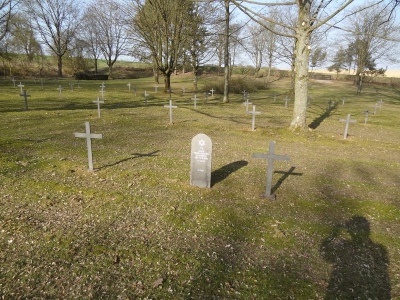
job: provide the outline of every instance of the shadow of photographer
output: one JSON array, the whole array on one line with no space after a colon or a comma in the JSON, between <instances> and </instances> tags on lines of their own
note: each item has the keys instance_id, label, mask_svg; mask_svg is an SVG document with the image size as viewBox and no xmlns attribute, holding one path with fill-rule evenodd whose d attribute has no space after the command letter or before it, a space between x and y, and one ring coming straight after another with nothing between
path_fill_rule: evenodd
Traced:
<instances>
[{"instance_id":1,"label":"shadow of photographer","mask_svg":"<svg viewBox=\"0 0 400 300\"><path fill-rule=\"evenodd\" d=\"M333 264L333 268L331 274L326 294L324 299L377 299L382 300L391 299L391 290L389 274L388 272L389 260L386 248L383 245L375 243L370 239L370 225L367 219L361 216L353 216L344 224L337 224L332 232L323 242L320 249L322 257L327 261Z\"/></svg>"}]
</instances>

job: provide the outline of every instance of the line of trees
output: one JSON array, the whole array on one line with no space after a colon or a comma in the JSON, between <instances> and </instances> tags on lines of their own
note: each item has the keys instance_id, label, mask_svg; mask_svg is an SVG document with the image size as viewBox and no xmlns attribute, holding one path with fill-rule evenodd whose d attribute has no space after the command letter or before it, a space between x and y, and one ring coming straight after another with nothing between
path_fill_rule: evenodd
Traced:
<instances>
[{"instance_id":1,"label":"line of trees","mask_svg":"<svg viewBox=\"0 0 400 300\"><path fill-rule=\"evenodd\" d=\"M75 69L87 69L85 62L90 57L97 73L99 58L105 58L111 76L114 64L121 55L129 55L152 64L156 82L160 73L164 79L164 89L169 91L171 74L178 68L190 66L193 71L194 83L196 90L199 67L208 62L213 61L224 67L225 90L223 101L229 102L229 80L238 50L242 49L258 71L265 65L269 71L279 62L291 66L293 77L292 91L295 102L292 121L290 127L295 130L306 127L306 117L309 71L324 64L333 51L327 48L324 38L329 30L340 28L342 40L336 43L340 47L334 47L331 70L339 71L354 68L357 79L357 88L360 93L366 70L376 70L378 58L388 59L393 43L399 41L394 35L397 31L394 20L398 0L375 0L361 6L350 8L354 0L327 1L323 0L263 1L243 0L92 0L83 5L73 0L0 0L0 54L5 68L6 61L12 61L12 53L25 53L28 61L40 58L49 50L57 59L57 75L63 77L63 62L65 58L75 59ZM249 18L238 21L233 20L240 11Z\"/></svg>"}]
</instances>

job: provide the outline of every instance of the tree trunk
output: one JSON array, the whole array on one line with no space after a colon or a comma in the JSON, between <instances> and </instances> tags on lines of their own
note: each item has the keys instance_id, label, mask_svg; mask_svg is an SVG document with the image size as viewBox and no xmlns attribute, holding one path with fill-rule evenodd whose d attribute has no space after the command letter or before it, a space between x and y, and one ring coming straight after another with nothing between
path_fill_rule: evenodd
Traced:
<instances>
[{"instance_id":1,"label":"tree trunk","mask_svg":"<svg viewBox=\"0 0 400 300\"><path fill-rule=\"evenodd\" d=\"M230 21L229 0L225 0L225 31L224 52L224 90L223 103L228 103L229 101L229 48L229 31Z\"/></svg>"},{"instance_id":2,"label":"tree trunk","mask_svg":"<svg viewBox=\"0 0 400 300\"><path fill-rule=\"evenodd\" d=\"M294 90L295 94L293 115L290 127L292 130L305 129L307 125L306 122L306 116L308 93L308 83L309 81L308 72L310 49L310 42L311 32L309 29L310 25L310 2L305 1L303 5L300 7L298 19L299 23L297 27L296 37L295 60L295 85Z\"/></svg>"},{"instance_id":3,"label":"tree trunk","mask_svg":"<svg viewBox=\"0 0 400 300\"><path fill-rule=\"evenodd\" d=\"M164 73L164 92L169 92L171 88L171 80L170 80L172 72L166 72L168 73Z\"/></svg>"},{"instance_id":4,"label":"tree trunk","mask_svg":"<svg viewBox=\"0 0 400 300\"><path fill-rule=\"evenodd\" d=\"M62 61L62 56L57 56L58 62L58 77L63 77L63 73L62 70L63 66Z\"/></svg>"},{"instance_id":5,"label":"tree trunk","mask_svg":"<svg viewBox=\"0 0 400 300\"><path fill-rule=\"evenodd\" d=\"M98 60L96 57L94 60L95 74L98 74Z\"/></svg>"}]
</instances>

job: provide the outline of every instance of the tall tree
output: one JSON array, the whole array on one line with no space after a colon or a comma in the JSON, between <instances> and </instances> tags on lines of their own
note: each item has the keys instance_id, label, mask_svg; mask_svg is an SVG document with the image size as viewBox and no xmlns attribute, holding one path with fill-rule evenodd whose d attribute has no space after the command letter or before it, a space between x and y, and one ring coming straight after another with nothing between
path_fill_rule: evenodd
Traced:
<instances>
[{"instance_id":1,"label":"tall tree","mask_svg":"<svg viewBox=\"0 0 400 300\"><path fill-rule=\"evenodd\" d=\"M295 97L293 114L290 126L292 130L307 128L306 117L308 93L308 84L309 78L308 71L311 46L311 34L318 28L326 24L341 12L347 8L354 0L329 1L322 0L314 1L307 0L285 1L265 2L249 0L245 0L239 1L235 0L231 0L239 9L255 20L261 23L260 20L269 21L276 25L276 28L271 28L264 24L267 29L277 34L295 39L295 58L294 87ZM276 18L266 16L255 11L255 9L251 8L250 5L261 5L265 7L281 7L288 6L296 9L297 20L295 26L291 26L287 23L278 21ZM286 29L291 33L284 33ZM328 8L332 8L330 12Z\"/></svg>"},{"instance_id":2,"label":"tall tree","mask_svg":"<svg viewBox=\"0 0 400 300\"><path fill-rule=\"evenodd\" d=\"M31 14L34 19L37 31L38 31L43 41L51 50L56 55L58 62L58 76L63 77L63 57L67 51L70 44L75 35L80 20L79 19L80 12L75 0L31 0L28 5Z\"/></svg>"},{"instance_id":3,"label":"tall tree","mask_svg":"<svg viewBox=\"0 0 400 300\"><path fill-rule=\"evenodd\" d=\"M0 0L0 41L4 38L7 33L9 29L9 24L11 17L11 13L16 1L10 0Z\"/></svg>"},{"instance_id":4,"label":"tall tree","mask_svg":"<svg viewBox=\"0 0 400 300\"><path fill-rule=\"evenodd\" d=\"M150 51L154 61L158 69L164 77L164 90L167 91L171 89L171 78L178 61L183 55L185 47L188 43L188 36L191 34L190 29L190 25L193 21L190 17L194 7L194 3L188 0L172 0L168 1L162 0L131 0L134 8L135 14L133 21L133 29L138 35L139 42L145 45Z\"/></svg>"},{"instance_id":5,"label":"tall tree","mask_svg":"<svg viewBox=\"0 0 400 300\"><path fill-rule=\"evenodd\" d=\"M349 44L348 51L354 55L354 61L356 68L356 78L357 92L361 92L363 83L363 78L367 69L372 70L376 67L375 61L382 58L388 60L393 53L392 49L394 45L399 40L394 36L398 31L398 27L395 27L394 16L388 6L386 7L377 6L373 9L365 10L361 10L361 6L355 9L360 11L360 12L351 16L348 20L347 37Z\"/></svg>"},{"instance_id":6,"label":"tall tree","mask_svg":"<svg viewBox=\"0 0 400 300\"><path fill-rule=\"evenodd\" d=\"M96 34L97 38L92 46L98 46L105 59L108 66L110 76L112 76L112 69L119 56L123 54L126 50L125 48L127 40L127 30L128 22L126 10L118 0L96 0L90 4L87 11L90 15L92 22L93 20L94 32L91 34ZM92 52L93 57L95 52Z\"/></svg>"},{"instance_id":7,"label":"tall tree","mask_svg":"<svg viewBox=\"0 0 400 300\"><path fill-rule=\"evenodd\" d=\"M90 58L93 62L95 75L98 73L98 61L101 55L100 42L100 38L101 38L99 29L97 23L95 12L88 6L85 11L82 18L82 27L79 33L80 38L85 41L85 48L86 56Z\"/></svg>"}]
</instances>

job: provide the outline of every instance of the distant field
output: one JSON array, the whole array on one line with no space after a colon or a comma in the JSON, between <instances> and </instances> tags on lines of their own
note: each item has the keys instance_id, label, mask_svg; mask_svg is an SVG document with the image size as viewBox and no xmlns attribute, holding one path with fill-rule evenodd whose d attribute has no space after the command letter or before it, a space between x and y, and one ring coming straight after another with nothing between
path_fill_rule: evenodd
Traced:
<instances>
[{"instance_id":1,"label":"distant field","mask_svg":"<svg viewBox=\"0 0 400 300\"><path fill-rule=\"evenodd\" d=\"M385 72L385 76L387 77L391 77L400 78L400 70L388 70ZM325 69L322 69L318 70L314 70L314 72L324 73L335 74L337 73L335 72L329 72L329 71ZM348 72L342 72L339 74L348 74Z\"/></svg>"}]
</instances>

